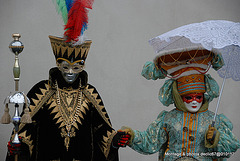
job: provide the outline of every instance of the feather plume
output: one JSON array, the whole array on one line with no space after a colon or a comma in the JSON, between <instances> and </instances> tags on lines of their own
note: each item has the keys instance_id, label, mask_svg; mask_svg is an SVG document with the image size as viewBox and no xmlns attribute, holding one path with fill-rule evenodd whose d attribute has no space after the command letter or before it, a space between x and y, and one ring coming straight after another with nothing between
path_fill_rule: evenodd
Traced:
<instances>
[{"instance_id":1,"label":"feather plume","mask_svg":"<svg viewBox=\"0 0 240 161\"><path fill-rule=\"evenodd\" d=\"M73 4L73 1L75 0L65 0L67 8L68 13L69 12Z\"/></svg>"},{"instance_id":2,"label":"feather plume","mask_svg":"<svg viewBox=\"0 0 240 161\"><path fill-rule=\"evenodd\" d=\"M68 15L67 6L65 0L56 0L56 8L59 14L61 11L62 18L64 22L64 24L67 24L68 19Z\"/></svg>"},{"instance_id":3,"label":"feather plume","mask_svg":"<svg viewBox=\"0 0 240 161\"><path fill-rule=\"evenodd\" d=\"M79 38L87 28L88 20L88 9L92 9L93 1L95 0L74 0L68 14L68 21L65 27L66 32L65 30L64 36L67 38L66 42L75 41L76 43L79 39Z\"/></svg>"}]
</instances>

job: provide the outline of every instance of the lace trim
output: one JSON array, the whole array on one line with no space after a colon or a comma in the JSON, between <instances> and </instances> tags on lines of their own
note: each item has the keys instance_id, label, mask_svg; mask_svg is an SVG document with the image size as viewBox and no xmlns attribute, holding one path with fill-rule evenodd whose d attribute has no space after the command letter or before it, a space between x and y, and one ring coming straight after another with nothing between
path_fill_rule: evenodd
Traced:
<instances>
[{"instance_id":1,"label":"lace trim","mask_svg":"<svg viewBox=\"0 0 240 161\"><path fill-rule=\"evenodd\" d=\"M163 49L176 41L179 41L182 37L186 37L187 38L193 43L197 44L201 44L205 49L210 50L214 48L220 49L230 45L236 45L240 46L240 23L230 22L232 21L216 20L212 20L210 21L206 21L199 23L195 23L183 26L168 32L149 40L150 46L151 44L154 48L156 53L160 52ZM182 44L184 48L184 46L186 44Z\"/></svg>"}]
</instances>

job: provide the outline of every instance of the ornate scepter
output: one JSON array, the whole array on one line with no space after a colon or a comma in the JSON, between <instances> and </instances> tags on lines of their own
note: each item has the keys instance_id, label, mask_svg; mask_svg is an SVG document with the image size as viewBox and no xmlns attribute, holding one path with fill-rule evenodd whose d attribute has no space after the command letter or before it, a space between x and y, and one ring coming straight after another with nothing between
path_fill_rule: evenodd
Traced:
<instances>
[{"instance_id":1,"label":"ornate scepter","mask_svg":"<svg viewBox=\"0 0 240 161\"><path fill-rule=\"evenodd\" d=\"M28 107L30 103L29 99L27 97L24 93L19 91L20 70L19 61L19 55L23 50L24 46L20 40L19 42L19 38L22 36L19 34L14 34L11 36L15 39L10 43L9 47L11 52L12 51L15 55L15 60L13 70L14 79L15 83L15 92L6 98L4 102L5 106L5 112L1 120L1 123L4 124L9 124L11 121L10 115L9 112L8 104L14 104L15 106L15 110L13 118L12 116L12 122L14 125L14 136L11 142L16 145L21 143L18 135L20 121L22 123L30 123L32 122ZM21 118L19 111L19 104L25 104L24 111L24 113ZM15 161L19 160L18 159L18 154L15 154Z\"/></svg>"}]
</instances>

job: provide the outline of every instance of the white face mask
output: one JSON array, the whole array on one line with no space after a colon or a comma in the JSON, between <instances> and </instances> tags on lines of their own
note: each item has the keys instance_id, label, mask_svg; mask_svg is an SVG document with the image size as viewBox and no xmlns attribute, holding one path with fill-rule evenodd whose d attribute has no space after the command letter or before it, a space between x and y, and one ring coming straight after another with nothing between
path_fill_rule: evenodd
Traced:
<instances>
[{"instance_id":1,"label":"white face mask","mask_svg":"<svg viewBox=\"0 0 240 161\"><path fill-rule=\"evenodd\" d=\"M197 93L195 94L189 94L182 97L183 99L183 101L186 107L189 112L194 113L198 112L202 105L203 99L203 94L201 93Z\"/></svg>"},{"instance_id":2,"label":"white face mask","mask_svg":"<svg viewBox=\"0 0 240 161\"><path fill-rule=\"evenodd\" d=\"M189 103L184 102L184 103L186 107L189 112L194 113L198 112L198 111L200 108L202 104L202 103L203 102L199 103L197 101L193 101Z\"/></svg>"}]
</instances>

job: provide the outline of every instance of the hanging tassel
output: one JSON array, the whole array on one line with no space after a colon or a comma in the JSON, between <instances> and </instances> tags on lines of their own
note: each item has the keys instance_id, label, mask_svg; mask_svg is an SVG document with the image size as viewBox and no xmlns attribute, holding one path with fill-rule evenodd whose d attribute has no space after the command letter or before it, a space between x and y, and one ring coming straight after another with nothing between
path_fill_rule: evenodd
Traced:
<instances>
[{"instance_id":1,"label":"hanging tassel","mask_svg":"<svg viewBox=\"0 0 240 161\"><path fill-rule=\"evenodd\" d=\"M22 117L21 118L21 123L28 124L28 123L32 123L32 120L30 114L29 109L27 106L24 110L24 113Z\"/></svg>"},{"instance_id":2,"label":"hanging tassel","mask_svg":"<svg viewBox=\"0 0 240 161\"><path fill-rule=\"evenodd\" d=\"M11 117L9 113L9 111L8 104L5 105L5 109L4 112L5 110L3 117L2 115L1 122L3 124L9 124L11 121Z\"/></svg>"},{"instance_id":3,"label":"hanging tassel","mask_svg":"<svg viewBox=\"0 0 240 161\"><path fill-rule=\"evenodd\" d=\"M29 110L27 97L24 93L25 103L25 107L23 116L21 118L21 123L27 124L32 123L32 121Z\"/></svg>"}]
</instances>

